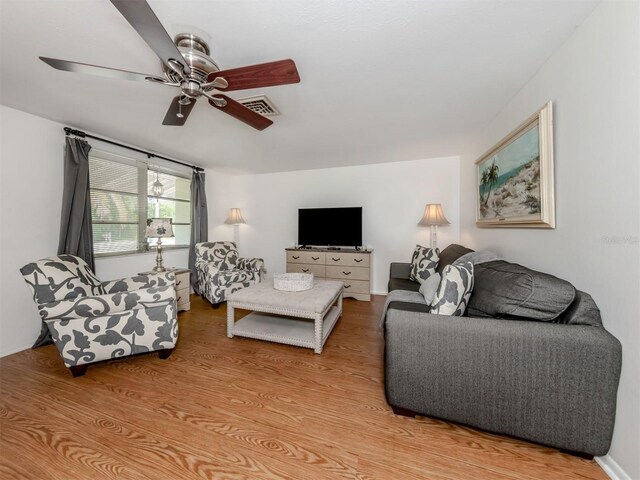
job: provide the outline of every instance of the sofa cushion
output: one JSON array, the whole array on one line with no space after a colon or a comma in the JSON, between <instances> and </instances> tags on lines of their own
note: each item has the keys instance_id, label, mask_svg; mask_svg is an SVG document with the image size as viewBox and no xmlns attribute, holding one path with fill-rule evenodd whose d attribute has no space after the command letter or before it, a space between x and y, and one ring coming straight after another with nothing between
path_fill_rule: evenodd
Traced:
<instances>
[{"instance_id":1,"label":"sofa cushion","mask_svg":"<svg viewBox=\"0 0 640 480\"><path fill-rule=\"evenodd\" d=\"M474 251L463 246L456 244L451 244L444 249L440 253L439 258L439 262L437 268L437 272L441 274L446 266L453 264L457 259L466 254L473 252Z\"/></svg>"},{"instance_id":2,"label":"sofa cushion","mask_svg":"<svg viewBox=\"0 0 640 480\"><path fill-rule=\"evenodd\" d=\"M462 316L466 310L470 295L474 287L474 267L471 261L456 265L450 265L445 267L438 290L432 304L431 313L435 314L444 315Z\"/></svg>"},{"instance_id":3,"label":"sofa cushion","mask_svg":"<svg viewBox=\"0 0 640 480\"><path fill-rule=\"evenodd\" d=\"M568 308L575 298L575 288L568 282L551 275L535 271L514 263L499 260L476 265L475 272L475 289L470 299L467 312L469 316L502 318L525 319L544 321L552 321Z\"/></svg>"},{"instance_id":4,"label":"sofa cushion","mask_svg":"<svg viewBox=\"0 0 640 480\"><path fill-rule=\"evenodd\" d=\"M410 280L416 281L420 283L424 282L427 278L435 273L439 259L439 249L434 249L416 245L412 258L410 274Z\"/></svg>"},{"instance_id":5,"label":"sofa cushion","mask_svg":"<svg viewBox=\"0 0 640 480\"><path fill-rule=\"evenodd\" d=\"M553 321L554 323L580 325L586 325L598 327L602 326L600 311L593 299L590 295L582 291L576 290L576 295L574 300L570 306L558 317Z\"/></svg>"},{"instance_id":6,"label":"sofa cushion","mask_svg":"<svg viewBox=\"0 0 640 480\"><path fill-rule=\"evenodd\" d=\"M402 278L390 278L388 286L388 291L390 292L394 290L406 290L411 291L418 292L420 288L420 283L412 281L408 279Z\"/></svg>"}]
</instances>

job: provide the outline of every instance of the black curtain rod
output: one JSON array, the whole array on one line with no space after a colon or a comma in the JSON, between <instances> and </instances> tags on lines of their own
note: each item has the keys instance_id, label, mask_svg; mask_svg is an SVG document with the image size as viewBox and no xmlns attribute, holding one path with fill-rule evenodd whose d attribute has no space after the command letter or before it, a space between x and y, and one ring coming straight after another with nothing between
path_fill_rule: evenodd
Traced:
<instances>
[{"instance_id":1,"label":"black curtain rod","mask_svg":"<svg viewBox=\"0 0 640 480\"><path fill-rule=\"evenodd\" d=\"M133 147L126 145L100 137L92 135L82 131L73 129L69 127L64 127L65 135L74 135L78 137L85 138L85 137L94 139L117 146L121 147L147 155L148 158L158 158L192 168L197 171L204 171L203 167L200 167L169 158Z\"/></svg>"}]
</instances>

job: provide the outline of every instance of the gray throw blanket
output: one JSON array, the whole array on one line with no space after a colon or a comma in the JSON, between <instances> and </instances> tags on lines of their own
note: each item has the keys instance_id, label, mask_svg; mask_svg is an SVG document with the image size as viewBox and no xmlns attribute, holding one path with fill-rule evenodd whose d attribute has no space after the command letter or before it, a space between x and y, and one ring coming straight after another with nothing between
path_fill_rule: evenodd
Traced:
<instances>
[{"instance_id":1,"label":"gray throw blanket","mask_svg":"<svg viewBox=\"0 0 640 480\"><path fill-rule=\"evenodd\" d=\"M383 327L386 317L387 310L390 303L395 301L402 302L413 303L426 304L425 299L423 295L419 292L410 291L402 290L394 290L389 292L387 296L380 322L380 326Z\"/></svg>"},{"instance_id":2,"label":"gray throw blanket","mask_svg":"<svg viewBox=\"0 0 640 480\"><path fill-rule=\"evenodd\" d=\"M468 261L475 265L497 260L502 260L502 258L492 252L488 251L475 251L464 255L458 258L453 264L456 265Z\"/></svg>"}]
</instances>

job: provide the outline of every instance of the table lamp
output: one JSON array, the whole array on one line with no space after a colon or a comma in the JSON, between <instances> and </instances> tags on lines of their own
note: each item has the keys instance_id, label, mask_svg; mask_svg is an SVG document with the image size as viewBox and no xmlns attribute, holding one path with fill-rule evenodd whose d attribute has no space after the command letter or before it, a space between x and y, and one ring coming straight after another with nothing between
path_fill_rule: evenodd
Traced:
<instances>
[{"instance_id":1,"label":"table lamp","mask_svg":"<svg viewBox=\"0 0 640 480\"><path fill-rule=\"evenodd\" d=\"M156 265L153 269L154 272L165 272L166 269L163 265L162 250L162 238L174 237L171 218L152 218L147 220L147 227L145 233L145 238L157 238L157 248Z\"/></svg>"},{"instance_id":2,"label":"table lamp","mask_svg":"<svg viewBox=\"0 0 640 480\"><path fill-rule=\"evenodd\" d=\"M450 224L444 215L441 204L427 204L422 218L418 224L420 226L429 226L431 229L431 248L433 249L437 248L437 227Z\"/></svg>"},{"instance_id":3,"label":"table lamp","mask_svg":"<svg viewBox=\"0 0 640 480\"><path fill-rule=\"evenodd\" d=\"M240 208L231 208L226 219L223 223L233 225L234 231L234 242L236 245L236 247L239 247L239 224L247 224L243 218L241 213Z\"/></svg>"}]
</instances>

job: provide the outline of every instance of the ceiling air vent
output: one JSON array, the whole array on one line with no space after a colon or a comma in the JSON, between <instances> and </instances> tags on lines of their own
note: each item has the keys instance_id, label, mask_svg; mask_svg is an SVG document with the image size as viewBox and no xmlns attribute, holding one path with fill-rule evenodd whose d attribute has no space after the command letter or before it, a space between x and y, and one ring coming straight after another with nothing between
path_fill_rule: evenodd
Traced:
<instances>
[{"instance_id":1,"label":"ceiling air vent","mask_svg":"<svg viewBox=\"0 0 640 480\"><path fill-rule=\"evenodd\" d=\"M264 95L250 97L237 100L240 103L246 107L259 114L265 116L276 116L280 114L280 113L275 107L269 99Z\"/></svg>"}]
</instances>

